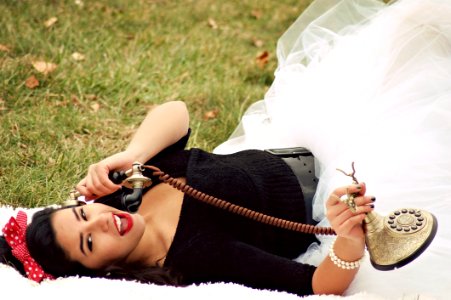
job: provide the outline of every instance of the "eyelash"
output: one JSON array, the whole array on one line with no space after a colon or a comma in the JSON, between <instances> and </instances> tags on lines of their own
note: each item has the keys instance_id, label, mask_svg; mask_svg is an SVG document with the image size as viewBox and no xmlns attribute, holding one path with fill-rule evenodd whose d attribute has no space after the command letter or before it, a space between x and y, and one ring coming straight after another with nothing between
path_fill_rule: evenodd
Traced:
<instances>
[{"instance_id":1,"label":"eyelash","mask_svg":"<svg viewBox=\"0 0 451 300\"><path fill-rule=\"evenodd\" d=\"M92 242L92 238L91 234L89 234L87 240L88 249L92 252L92 247L93 249L92 245L93 244ZM87 217L82 207L80 210L80 214L83 219L83 220L87 221Z\"/></svg>"},{"instance_id":2,"label":"eyelash","mask_svg":"<svg viewBox=\"0 0 451 300\"><path fill-rule=\"evenodd\" d=\"M80 208L80 214L83 219L83 220L87 221L87 217L83 209L84 208Z\"/></svg>"}]
</instances>

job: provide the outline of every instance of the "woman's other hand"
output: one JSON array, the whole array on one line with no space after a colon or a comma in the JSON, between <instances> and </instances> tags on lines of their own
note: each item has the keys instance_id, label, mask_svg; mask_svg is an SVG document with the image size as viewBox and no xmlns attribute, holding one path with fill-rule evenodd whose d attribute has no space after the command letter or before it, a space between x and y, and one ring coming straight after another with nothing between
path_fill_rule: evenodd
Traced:
<instances>
[{"instance_id":1,"label":"woman's other hand","mask_svg":"<svg viewBox=\"0 0 451 300\"><path fill-rule=\"evenodd\" d=\"M366 187L364 183L351 185L338 188L333 191L326 203L327 213L327 217L332 227L336 231L337 236L358 241L364 239L364 233L362 223L367 213L371 212L374 208L373 203L375 199L374 197L365 195L366 191ZM343 199L347 199L351 195L354 197L355 211L352 210Z\"/></svg>"},{"instance_id":2,"label":"woman's other hand","mask_svg":"<svg viewBox=\"0 0 451 300\"><path fill-rule=\"evenodd\" d=\"M335 189L326 202L327 212L327 217L333 229L335 230L337 237L333 245L333 254L342 261L349 262L357 262L364 256L365 242L365 237L362 224L367 213L371 212L374 208L373 202L375 198L370 196L366 196L366 187L364 183L360 183L342 187ZM328 256L318 267L313 277L312 284L313 289L316 294L332 294L341 295L349 286L358 270L358 268L347 269L339 266ZM351 209L344 200L348 199L352 195L355 209Z\"/></svg>"}]
</instances>

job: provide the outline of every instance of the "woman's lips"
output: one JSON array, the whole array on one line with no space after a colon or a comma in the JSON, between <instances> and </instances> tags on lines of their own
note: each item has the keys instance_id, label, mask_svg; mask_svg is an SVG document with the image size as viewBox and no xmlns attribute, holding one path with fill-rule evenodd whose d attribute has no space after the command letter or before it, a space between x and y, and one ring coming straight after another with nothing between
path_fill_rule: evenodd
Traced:
<instances>
[{"instance_id":1,"label":"woman's lips","mask_svg":"<svg viewBox=\"0 0 451 300\"><path fill-rule=\"evenodd\" d=\"M124 213L118 214L114 214L113 212L113 222L120 235L122 236L129 232L133 226L133 220L130 214Z\"/></svg>"}]
</instances>

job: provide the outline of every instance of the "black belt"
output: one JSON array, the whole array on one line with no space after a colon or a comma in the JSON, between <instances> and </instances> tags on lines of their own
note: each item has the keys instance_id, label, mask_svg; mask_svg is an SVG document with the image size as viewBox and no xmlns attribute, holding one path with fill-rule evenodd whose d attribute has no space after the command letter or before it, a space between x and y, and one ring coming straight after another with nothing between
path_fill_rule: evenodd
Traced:
<instances>
[{"instance_id":1,"label":"black belt","mask_svg":"<svg viewBox=\"0 0 451 300\"><path fill-rule=\"evenodd\" d=\"M300 147L291 148L269 149L264 150L279 157L286 162L296 176L301 187L304 199L306 215L306 223L314 225L318 223L313 219L312 212L313 208L312 206L313 198L317 188L318 180L315 175L314 156L308 149Z\"/></svg>"}]
</instances>

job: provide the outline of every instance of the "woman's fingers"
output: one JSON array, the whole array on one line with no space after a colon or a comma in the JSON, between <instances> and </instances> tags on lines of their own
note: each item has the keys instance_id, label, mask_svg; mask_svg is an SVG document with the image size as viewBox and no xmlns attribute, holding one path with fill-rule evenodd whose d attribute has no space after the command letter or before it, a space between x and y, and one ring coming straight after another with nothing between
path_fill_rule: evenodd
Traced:
<instances>
[{"instance_id":1,"label":"woman's fingers","mask_svg":"<svg viewBox=\"0 0 451 300\"><path fill-rule=\"evenodd\" d=\"M361 184L357 184L341 187L340 187L334 190L328 200L328 204L332 205L337 202L342 200L342 197L346 195L350 195L361 196L365 195L366 191L366 187L365 183L359 183Z\"/></svg>"},{"instance_id":2,"label":"woman's fingers","mask_svg":"<svg viewBox=\"0 0 451 300\"><path fill-rule=\"evenodd\" d=\"M347 237L352 237L354 236L358 238L361 235L363 235L363 232L362 223L366 215L362 214L357 214L359 215L354 215L346 219L343 223L338 226L335 226L335 230L338 236Z\"/></svg>"},{"instance_id":3,"label":"woman's fingers","mask_svg":"<svg viewBox=\"0 0 451 300\"><path fill-rule=\"evenodd\" d=\"M365 184L357 184L337 188L330 196L326 204L327 208L327 217L331 225L337 233L338 235L350 237L357 237L363 234L363 231L361 225L367 213L371 212L374 208L373 202L375 201L375 198L371 196L365 196L366 188Z\"/></svg>"},{"instance_id":4,"label":"woman's fingers","mask_svg":"<svg viewBox=\"0 0 451 300\"><path fill-rule=\"evenodd\" d=\"M120 188L120 186L113 183L108 177L109 170L107 166L103 166L103 165L99 163L90 166L88 170L88 175L81 181L77 187L77 190L82 194L89 199L94 199L105 195L110 194Z\"/></svg>"},{"instance_id":5,"label":"woman's fingers","mask_svg":"<svg viewBox=\"0 0 451 300\"><path fill-rule=\"evenodd\" d=\"M86 178L85 176L76 186L76 190L80 192L82 195L89 196L89 192L86 186Z\"/></svg>"},{"instance_id":6,"label":"woman's fingers","mask_svg":"<svg viewBox=\"0 0 451 300\"><path fill-rule=\"evenodd\" d=\"M359 197L355 198L356 207L354 212L350 210L348 206L344 203L340 205L336 205L336 206L330 209L330 213L328 217L331 223L333 222L335 226L340 226L350 218L356 215L361 215L361 214L365 215L373 210L374 208L372 197L368 196L363 197Z\"/></svg>"}]
</instances>

